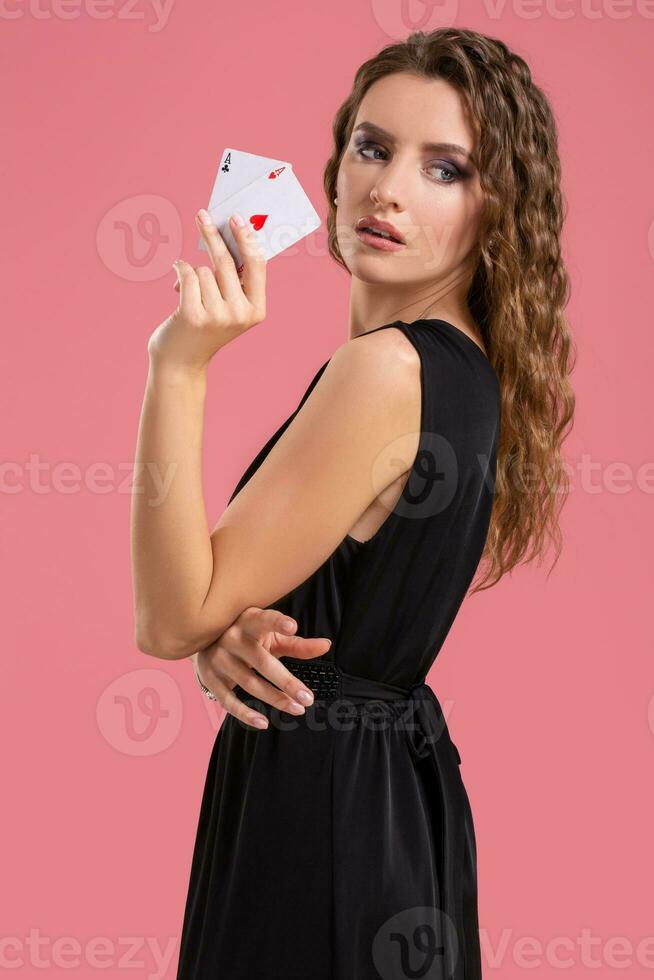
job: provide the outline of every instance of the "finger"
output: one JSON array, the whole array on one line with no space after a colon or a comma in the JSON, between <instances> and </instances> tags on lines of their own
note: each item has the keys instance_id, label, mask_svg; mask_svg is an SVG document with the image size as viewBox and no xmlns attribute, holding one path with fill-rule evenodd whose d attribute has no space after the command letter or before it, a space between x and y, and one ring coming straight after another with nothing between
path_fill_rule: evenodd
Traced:
<instances>
[{"instance_id":1,"label":"finger","mask_svg":"<svg viewBox=\"0 0 654 980\"><path fill-rule=\"evenodd\" d=\"M332 642L329 638L307 638L294 635L297 628L297 622L290 617L280 611L268 608L264 609L254 606L249 606L241 613L236 622L238 626L245 630L252 636L259 640L269 633L275 633L274 652L276 656L290 655L309 659L324 654L331 648Z\"/></svg>"},{"instance_id":2,"label":"finger","mask_svg":"<svg viewBox=\"0 0 654 980\"><path fill-rule=\"evenodd\" d=\"M237 621L240 626L253 636L260 639L266 633L277 631L292 634L297 627L297 622L291 617L275 609L264 609L254 606L249 606L241 613Z\"/></svg>"},{"instance_id":3,"label":"finger","mask_svg":"<svg viewBox=\"0 0 654 980\"><path fill-rule=\"evenodd\" d=\"M291 699L303 705L307 705L313 703L313 693L304 684L257 640L244 630L237 629L231 634L231 627L220 637L217 659L212 659L213 669L223 672L223 657L233 655L250 671L253 667L263 678L268 680Z\"/></svg>"},{"instance_id":4,"label":"finger","mask_svg":"<svg viewBox=\"0 0 654 980\"><path fill-rule=\"evenodd\" d=\"M298 678L274 655L257 643L257 652L253 661L252 657L248 657L248 661L262 677L272 682L274 686L285 694L293 701L305 706L312 704L314 699L312 690Z\"/></svg>"},{"instance_id":5,"label":"finger","mask_svg":"<svg viewBox=\"0 0 654 980\"><path fill-rule=\"evenodd\" d=\"M241 274L242 284L242 290L250 302L258 312L261 319L265 317L266 298L267 261L264 256L255 233L248 222L240 229L232 221L232 226L243 261L243 266Z\"/></svg>"},{"instance_id":6,"label":"finger","mask_svg":"<svg viewBox=\"0 0 654 980\"><path fill-rule=\"evenodd\" d=\"M178 259L173 263L180 285L179 293L180 293L179 307L182 313L186 315L191 315L195 314L203 309L201 299L200 285L194 269L182 259Z\"/></svg>"},{"instance_id":7,"label":"finger","mask_svg":"<svg viewBox=\"0 0 654 980\"><path fill-rule=\"evenodd\" d=\"M277 636L274 642L274 655L278 657L289 656L299 659L310 659L326 654L331 648L332 642L327 638L309 638L298 636Z\"/></svg>"},{"instance_id":8,"label":"finger","mask_svg":"<svg viewBox=\"0 0 654 980\"><path fill-rule=\"evenodd\" d=\"M219 290L213 270L205 266L195 267L195 269L200 286L201 300L204 307L207 312L217 312L224 307L224 300Z\"/></svg>"},{"instance_id":9,"label":"finger","mask_svg":"<svg viewBox=\"0 0 654 980\"><path fill-rule=\"evenodd\" d=\"M260 729L268 728L269 723L266 716L256 711L245 704L226 683L220 680L216 680L214 690L212 690L220 704L224 707L227 712L246 724L248 724Z\"/></svg>"},{"instance_id":10,"label":"finger","mask_svg":"<svg viewBox=\"0 0 654 980\"><path fill-rule=\"evenodd\" d=\"M206 210L202 209L196 214L196 223L201 233L213 265L215 278L222 297L229 303L242 296L243 292L234 261L217 227ZM240 241L237 237L237 241L240 249Z\"/></svg>"},{"instance_id":11,"label":"finger","mask_svg":"<svg viewBox=\"0 0 654 980\"><path fill-rule=\"evenodd\" d=\"M246 691L251 694L259 700L279 709L295 715L301 715L305 713L305 707L300 703L278 689L245 665L239 658L226 651L221 662L221 670L224 670L228 677Z\"/></svg>"},{"instance_id":12,"label":"finger","mask_svg":"<svg viewBox=\"0 0 654 980\"><path fill-rule=\"evenodd\" d=\"M173 287L175 291L179 292L180 286L179 279L177 278L176 277ZM240 275L239 276L239 280L242 285L242 279Z\"/></svg>"}]
</instances>

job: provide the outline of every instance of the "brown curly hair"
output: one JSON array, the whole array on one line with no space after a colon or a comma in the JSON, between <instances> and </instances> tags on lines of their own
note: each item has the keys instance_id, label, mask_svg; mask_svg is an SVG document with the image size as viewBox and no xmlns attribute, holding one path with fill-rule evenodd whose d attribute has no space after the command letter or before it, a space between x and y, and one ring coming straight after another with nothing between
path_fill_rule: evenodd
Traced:
<instances>
[{"instance_id":1,"label":"brown curly hair","mask_svg":"<svg viewBox=\"0 0 654 980\"><path fill-rule=\"evenodd\" d=\"M480 183L484 196L476 265L467 294L468 305L480 331L501 388L501 420L493 511L480 567L486 562L486 574L469 594L493 586L520 561L526 562L542 555L546 533L555 544L555 565L563 545L558 516L570 489L560 447L572 428L575 398L569 379L576 357L563 312L569 298L569 279L562 259L560 236L565 215L555 119L545 94L533 83L529 66L500 40L469 30L442 27L429 33L417 31L401 42L389 44L358 68L351 93L338 111L333 124L334 150L324 170L323 182L328 204L328 249L334 260L347 269L337 243L334 200L339 168L362 98L375 81L391 73L408 72L427 78L444 78L461 93L477 136Z\"/></svg>"}]
</instances>

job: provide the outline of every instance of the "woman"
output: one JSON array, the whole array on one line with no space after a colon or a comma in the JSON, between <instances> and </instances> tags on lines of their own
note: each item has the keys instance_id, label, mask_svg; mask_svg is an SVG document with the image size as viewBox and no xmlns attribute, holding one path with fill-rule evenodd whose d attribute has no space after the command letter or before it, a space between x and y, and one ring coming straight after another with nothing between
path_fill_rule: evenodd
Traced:
<instances>
[{"instance_id":1,"label":"woman","mask_svg":"<svg viewBox=\"0 0 654 980\"><path fill-rule=\"evenodd\" d=\"M424 681L483 558L489 567L474 592L542 550L546 531L558 539L557 511L565 478L560 449L575 403L567 376L570 341L563 314L568 282L560 251L562 203L555 121L525 62L498 40L451 27L388 46L362 66L334 124L335 150L325 169L330 254L351 274L349 337L314 376L299 404L247 468L210 536L202 492L202 425L207 365L214 354L265 317L265 264L248 228L235 229L244 262L242 282L215 226L199 223L214 269L178 263L180 305L149 341L150 368L138 439L132 537L137 645L145 652L168 660L194 656L200 684L228 711L213 746L199 820L181 941L178 980L220 977L226 980L429 977L481 978L474 828L457 752L435 694ZM168 491L155 508L153 466L172 464Z\"/></svg>"}]
</instances>

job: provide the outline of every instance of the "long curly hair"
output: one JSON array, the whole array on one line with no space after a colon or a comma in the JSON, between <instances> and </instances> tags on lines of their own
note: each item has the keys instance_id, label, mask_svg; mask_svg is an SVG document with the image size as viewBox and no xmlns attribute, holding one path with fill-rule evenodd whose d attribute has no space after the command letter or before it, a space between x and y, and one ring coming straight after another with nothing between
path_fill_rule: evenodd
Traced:
<instances>
[{"instance_id":1,"label":"long curly hair","mask_svg":"<svg viewBox=\"0 0 654 980\"><path fill-rule=\"evenodd\" d=\"M569 279L562 259L560 235L565 214L555 120L546 96L533 82L528 64L501 41L470 30L445 28L426 33L418 30L401 42L389 44L358 68L351 93L338 110L333 125L334 149L322 176L328 207L327 229L329 253L347 270L337 243L335 198L338 172L362 98L373 83L386 75L405 71L429 79L444 78L461 93L477 135L480 183L484 196L476 264L467 295L469 308L478 326L501 388L501 426L498 443L495 495L488 534L479 566L485 572L470 594L492 586L518 563L542 557L546 535L555 544L555 565L563 546L558 517L570 487L560 449L572 426L575 398L569 379L576 357L563 312L569 298Z\"/></svg>"}]
</instances>

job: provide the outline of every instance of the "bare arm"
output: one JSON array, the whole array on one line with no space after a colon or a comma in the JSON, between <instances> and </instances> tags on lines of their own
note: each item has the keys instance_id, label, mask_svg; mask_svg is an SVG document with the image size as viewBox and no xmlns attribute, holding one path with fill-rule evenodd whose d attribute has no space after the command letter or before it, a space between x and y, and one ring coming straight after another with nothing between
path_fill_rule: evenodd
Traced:
<instances>
[{"instance_id":1,"label":"bare arm","mask_svg":"<svg viewBox=\"0 0 654 980\"><path fill-rule=\"evenodd\" d=\"M375 497L398 476L388 468L381 485L372 483L376 462L387 447L410 430L418 433L419 403L416 360L402 335L384 331L348 342L337 350L305 404L256 472L227 507L210 535L202 490L202 421L206 383L197 379L171 378L154 373L148 382L138 442L137 458L145 493L135 493L133 530L136 601L140 612L138 645L155 655L173 659L189 656L219 635L250 605L266 607L308 578L335 549ZM155 493L151 470L172 462L168 488L156 506L148 506L148 495Z\"/></svg>"},{"instance_id":2,"label":"bare arm","mask_svg":"<svg viewBox=\"0 0 654 980\"><path fill-rule=\"evenodd\" d=\"M140 649L159 656L166 649L170 655L178 652L180 647L168 648L168 641L185 634L189 612L198 607L206 593L213 569L212 551L202 488L202 461L203 418L206 390L206 372L191 374L156 367L151 363L147 379L137 441L132 498L131 550L136 633L135 640Z\"/></svg>"},{"instance_id":3,"label":"bare arm","mask_svg":"<svg viewBox=\"0 0 654 980\"><path fill-rule=\"evenodd\" d=\"M306 402L256 472L227 507L210 534L202 489L202 448L206 369L179 367L179 357L151 357L137 443L132 518L132 562L137 646L145 652L168 660L189 657L225 631L248 606L268 606L308 578L335 549L375 497L398 476L397 470L379 473L375 466L388 446L411 430L418 446L420 410L419 358L400 330L386 330L351 340L338 348ZM181 288L181 311L190 304L188 287L198 276L186 265ZM157 473L165 488L154 482Z\"/></svg>"}]
</instances>

